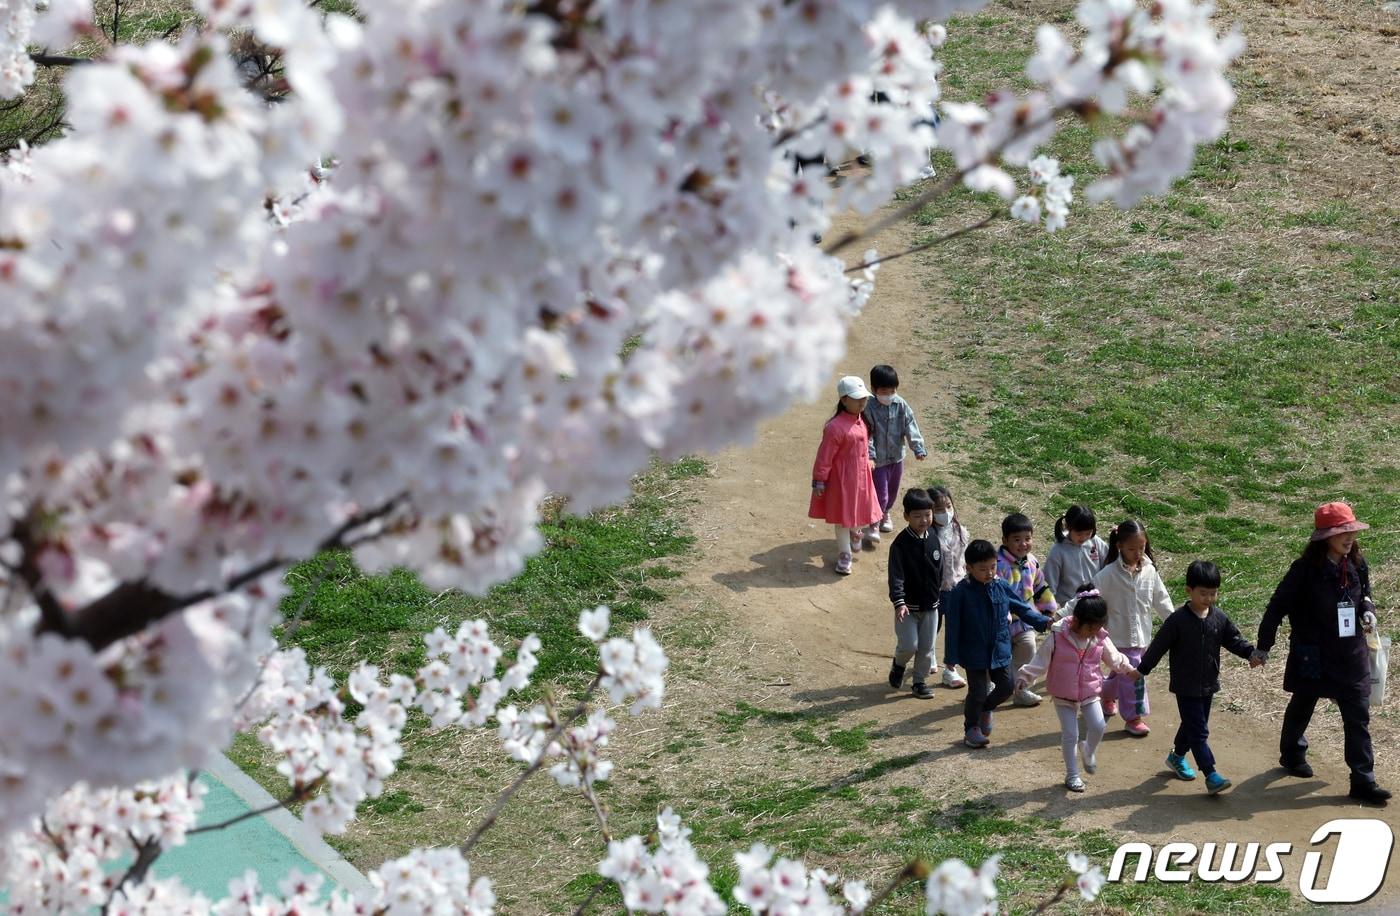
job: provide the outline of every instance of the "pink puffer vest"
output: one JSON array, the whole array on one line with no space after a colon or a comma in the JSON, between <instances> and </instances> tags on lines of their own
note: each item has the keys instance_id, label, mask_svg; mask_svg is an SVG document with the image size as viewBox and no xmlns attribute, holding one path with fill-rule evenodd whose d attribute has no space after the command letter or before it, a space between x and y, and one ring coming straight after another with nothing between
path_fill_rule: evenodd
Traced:
<instances>
[{"instance_id":1,"label":"pink puffer vest","mask_svg":"<svg viewBox=\"0 0 1400 916\"><path fill-rule=\"evenodd\" d=\"M1102 630L1082 652L1073 643L1068 633L1069 623L1056 630L1053 637L1055 641L1047 675L1047 686L1053 697L1079 702L1101 694L1102 682L1101 662L1107 633Z\"/></svg>"}]
</instances>

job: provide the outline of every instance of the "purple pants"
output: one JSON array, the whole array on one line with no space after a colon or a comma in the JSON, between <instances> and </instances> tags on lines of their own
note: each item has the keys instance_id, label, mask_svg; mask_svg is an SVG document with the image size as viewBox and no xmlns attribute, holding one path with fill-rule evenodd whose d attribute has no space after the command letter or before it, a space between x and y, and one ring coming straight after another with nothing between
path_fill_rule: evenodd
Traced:
<instances>
[{"instance_id":1,"label":"purple pants","mask_svg":"<svg viewBox=\"0 0 1400 916\"><path fill-rule=\"evenodd\" d=\"M1102 698L1106 700L1116 700L1118 704L1118 713L1125 721L1147 715L1149 711L1149 707L1146 686L1146 677L1135 682L1115 674L1110 674L1103 680ZM1123 647L1118 650L1136 667L1140 663L1147 647Z\"/></svg>"},{"instance_id":2,"label":"purple pants","mask_svg":"<svg viewBox=\"0 0 1400 916\"><path fill-rule=\"evenodd\" d=\"M888 465L876 467L873 471L873 478L877 499L884 514L888 515L898 498L903 468L903 461L898 461Z\"/></svg>"}]
</instances>

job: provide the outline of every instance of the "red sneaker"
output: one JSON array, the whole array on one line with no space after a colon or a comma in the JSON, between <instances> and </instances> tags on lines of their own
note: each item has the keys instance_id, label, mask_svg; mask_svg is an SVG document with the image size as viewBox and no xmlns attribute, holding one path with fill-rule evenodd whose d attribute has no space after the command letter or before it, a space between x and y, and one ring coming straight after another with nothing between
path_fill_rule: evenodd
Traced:
<instances>
[{"instance_id":1,"label":"red sneaker","mask_svg":"<svg viewBox=\"0 0 1400 916\"><path fill-rule=\"evenodd\" d=\"M1125 721L1125 730L1131 735L1135 737L1145 737L1150 733L1150 729L1146 723L1144 718L1139 717Z\"/></svg>"}]
</instances>

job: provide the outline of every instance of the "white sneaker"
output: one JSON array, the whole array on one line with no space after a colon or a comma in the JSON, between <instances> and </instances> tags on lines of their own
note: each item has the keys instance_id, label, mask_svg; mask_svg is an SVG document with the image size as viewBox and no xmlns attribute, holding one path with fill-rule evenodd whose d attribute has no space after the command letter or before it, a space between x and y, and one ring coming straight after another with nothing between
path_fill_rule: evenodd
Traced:
<instances>
[{"instance_id":1,"label":"white sneaker","mask_svg":"<svg viewBox=\"0 0 1400 916\"><path fill-rule=\"evenodd\" d=\"M883 517L879 525L879 531L888 533L894 531L894 526L889 514L887 512Z\"/></svg>"},{"instance_id":2,"label":"white sneaker","mask_svg":"<svg viewBox=\"0 0 1400 916\"><path fill-rule=\"evenodd\" d=\"M942 683L944 687L955 689L966 687L966 681L951 667L945 667L942 672Z\"/></svg>"},{"instance_id":3,"label":"white sneaker","mask_svg":"<svg viewBox=\"0 0 1400 916\"><path fill-rule=\"evenodd\" d=\"M862 548L862 536L861 532L853 530L850 539L850 553L855 554L861 552Z\"/></svg>"},{"instance_id":4,"label":"white sneaker","mask_svg":"<svg viewBox=\"0 0 1400 916\"><path fill-rule=\"evenodd\" d=\"M874 544L879 544L881 540L878 525L871 525L862 531L861 535L864 541Z\"/></svg>"},{"instance_id":5,"label":"white sneaker","mask_svg":"<svg viewBox=\"0 0 1400 916\"><path fill-rule=\"evenodd\" d=\"M1020 707L1030 707L1037 706L1043 701L1041 697L1028 689L1022 689L1015 692L1013 699L1013 705Z\"/></svg>"},{"instance_id":6,"label":"white sneaker","mask_svg":"<svg viewBox=\"0 0 1400 916\"><path fill-rule=\"evenodd\" d=\"M1085 791L1085 784L1080 776L1076 775L1067 776L1065 782L1065 787L1072 792L1080 793Z\"/></svg>"},{"instance_id":7,"label":"white sneaker","mask_svg":"<svg viewBox=\"0 0 1400 916\"><path fill-rule=\"evenodd\" d=\"M1081 741L1078 746L1081 762L1086 773L1092 775L1096 773L1096 755L1089 755L1087 741Z\"/></svg>"}]
</instances>

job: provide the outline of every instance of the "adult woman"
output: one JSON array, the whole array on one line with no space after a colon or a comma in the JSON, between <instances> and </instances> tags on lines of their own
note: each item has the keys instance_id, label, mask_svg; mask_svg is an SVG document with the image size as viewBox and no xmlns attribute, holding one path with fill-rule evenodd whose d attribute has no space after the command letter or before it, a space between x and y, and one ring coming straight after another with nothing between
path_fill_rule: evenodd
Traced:
<instances>
[{"instance_id":1,"label":"adult woman","mask_svg":"<svg viewBox=\"0 0 1400 916\"><path fill-rule=\"evenodd\" d=\"M1315 529L1302 556L1295 560L1273 595L1260 625L1256 651L1265 659L1281 622L1287 616L1291 631L1283 687L1293 694L1284 716L1280 740L1280 763L1289 774L1306 778L1314 774L1306 759L1308 744L1305 733L1319 699L1327 698L1336 702L1343 721L1345 758L1350 770L1350 797L1372 804L1385 804L1392 794L1376 785L1373 773L1374 758L1369 730L1370 660L1362 629L1374 627L1375 618L1370 597L1369 571L1355 534L1370 527L1357 519L1349 505L1335 501L1321 506L1315 511Z\"/></svg>"}]
</instances>

